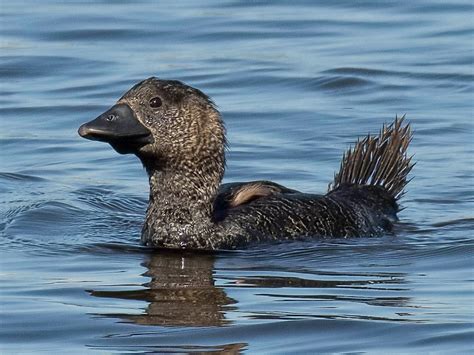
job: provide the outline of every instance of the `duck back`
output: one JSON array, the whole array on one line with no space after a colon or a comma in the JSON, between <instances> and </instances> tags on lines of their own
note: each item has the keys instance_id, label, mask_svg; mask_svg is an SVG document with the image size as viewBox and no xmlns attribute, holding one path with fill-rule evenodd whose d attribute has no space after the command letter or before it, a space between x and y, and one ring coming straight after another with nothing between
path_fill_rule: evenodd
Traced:
<instances>
[{"instance_id":1,"label":"duck back","mask_svg":"<svg viewBox=\"0 0 474 355\"><path fill-rule=\"evenodd\" d=\"M407 176L412 168L411 157L407 157L407 148L412 138L410 125L403 125L404 117L396 119L391 125L383 127L379 135L375 136L368 135L357 143L344 154L339 172L335 176L334 181L330 184L328 194L322 195L301 193L281 186L274 187L273 183L260 182L264 187L267 183L269 188L273 188L273 192L263 196L256 196L247 203L236 206L229 204L221 206L220 216L226 215L222 223L242 225L244 237L239 240L242 244L271 239L295 239L311 237L373 237L392 231L393 223L398 220L397 213L400 209L398 202L408 181ZM225 199L230 201L237 192L228 188ZM244 186L233 187L238 191Z\"/></svg>"}]
</instances>

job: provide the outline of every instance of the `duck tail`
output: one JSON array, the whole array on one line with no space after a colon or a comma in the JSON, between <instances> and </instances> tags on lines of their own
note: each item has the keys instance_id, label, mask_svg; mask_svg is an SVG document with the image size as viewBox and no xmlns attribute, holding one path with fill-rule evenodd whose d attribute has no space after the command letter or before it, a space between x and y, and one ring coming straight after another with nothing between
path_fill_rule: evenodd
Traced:
<instances>
[{"instance_id":1,"label":"duck tail","mask_svg":"<svg viewBox=\"0 0 474 355\"><path fill-rule=\"evenodd\" d=\"M381 186L396 200L403 196L405 187L411 179L406 179L415 164L411 162L412 156L407 156L407 148L412 139L412 131L409 123L404 123L405 115L400 118L396 117L394 122L387 126L384 124L378 136L367 135L365 138L357 141L354 147L349 148L343 156L339 172L335 174L334 180L329 186L329 191L332 191L343 185L364 185Z\"/></svg>"}]
</instances>

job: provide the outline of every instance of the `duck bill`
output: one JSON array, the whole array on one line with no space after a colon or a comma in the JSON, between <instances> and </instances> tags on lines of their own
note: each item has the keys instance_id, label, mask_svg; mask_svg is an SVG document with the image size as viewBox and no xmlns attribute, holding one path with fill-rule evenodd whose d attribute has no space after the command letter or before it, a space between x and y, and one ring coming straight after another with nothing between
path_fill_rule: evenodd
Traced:
<instances>
[{"instance_id":1,"label":"duck bill","mask_svg":"<svg viewBox=\"0 0 474 355\"><path fill-rule=\"evenodd\" d=\"M139 148L153 141L151 133L148 129L139 122L131 108L125 104L117 104L93 120L80 126L78 133L83 138L105 142L109 143L118 152L123 154L136 152Z\"/></svg>"}]
</instances>

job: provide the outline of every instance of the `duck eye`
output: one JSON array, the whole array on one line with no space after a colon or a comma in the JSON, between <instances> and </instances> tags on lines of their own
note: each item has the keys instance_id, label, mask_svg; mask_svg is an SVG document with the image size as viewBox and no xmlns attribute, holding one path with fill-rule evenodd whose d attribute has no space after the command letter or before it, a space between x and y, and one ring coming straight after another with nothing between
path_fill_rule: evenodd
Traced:
<instances>
[{"instance_id":1,"label":"duck eye","mask_svg":"<svg viewBox=\"0 0 474 355\"><path fill-rule=\"evenodd\" d=\"M162 101L159 97L155 97L153 98L149 101L149 103L150 107L154 108L158 108L162 106Z\"/></svg>"}]
</instances>

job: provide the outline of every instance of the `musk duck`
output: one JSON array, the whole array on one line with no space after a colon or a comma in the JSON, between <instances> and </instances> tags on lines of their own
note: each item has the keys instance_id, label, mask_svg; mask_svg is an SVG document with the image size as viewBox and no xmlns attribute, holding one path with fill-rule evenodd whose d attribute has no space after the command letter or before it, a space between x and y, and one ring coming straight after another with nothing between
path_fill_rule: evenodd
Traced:
<instances>
[{"instance_id":1,"label":"musk duck","mask_svg":"<svg viewBox=\"0 0 474 355\"><path fill-rule=\"evenodd\" d=\"M399 210L398 202L408 181L407 176L413 166L406 150L412 138L410 127L403 117L382 128L378 135L369 135L359 141L344 154L339 172L335 175L325 195L305 193L268 181L240 182L221 184L224 173L226 144L225 129L221 116L212 100L202 92L179 81L151 77L135 85L121 97L113 107L95 119L80 126L78 133L85 138L109 143L120 154L134 154L140 159L148 174L150 187L149 202L141 238L143 244L157 248L210 250L242 248L256 243L307 238L352 237L365 237L378 236L391 231Z\"/></svg>"}]
</instances>

